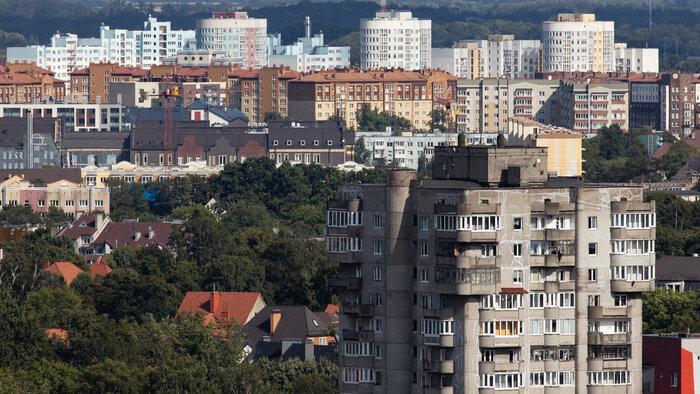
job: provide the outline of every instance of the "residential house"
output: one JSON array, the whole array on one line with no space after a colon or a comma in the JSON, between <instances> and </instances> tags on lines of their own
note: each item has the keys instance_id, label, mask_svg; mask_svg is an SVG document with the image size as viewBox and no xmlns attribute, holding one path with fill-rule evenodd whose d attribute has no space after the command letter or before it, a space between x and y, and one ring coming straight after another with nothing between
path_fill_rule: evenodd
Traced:
<instances>
[{"instance_id":1,"label":"residential house","mask_svg":"<svg viewBox=\"0 0 700 394\"><path fill-rule=\"evenodd\" d=\"M223 322L230 325L234 321L243 326L267 306L260 292L221 292L213 291L211 292L187 292L178 310L178 315L186 312L191 314L201 313L205 315L205 323Z\"/></svg>"}]
</instances>

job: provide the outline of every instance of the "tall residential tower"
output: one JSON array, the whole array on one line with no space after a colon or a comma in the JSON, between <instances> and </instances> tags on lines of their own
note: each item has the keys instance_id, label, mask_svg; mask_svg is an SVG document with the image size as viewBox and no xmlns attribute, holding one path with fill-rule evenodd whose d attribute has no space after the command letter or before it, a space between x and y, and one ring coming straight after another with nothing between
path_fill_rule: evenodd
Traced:
<instances>
[{"instance_id":1,"label":"tall residential tower","mask_svg":"<svg viewBox=\"0 0 700 394\"><path fill-rule=\"evenodd\" d=\"M431 67L431 20L414 18L411 12L403 11L377 11L375 17L371 19L362 19L360 25L360 54L361 68L366 69L401 68L408 70L415 70Z\"/></svg>"}]
</instances>

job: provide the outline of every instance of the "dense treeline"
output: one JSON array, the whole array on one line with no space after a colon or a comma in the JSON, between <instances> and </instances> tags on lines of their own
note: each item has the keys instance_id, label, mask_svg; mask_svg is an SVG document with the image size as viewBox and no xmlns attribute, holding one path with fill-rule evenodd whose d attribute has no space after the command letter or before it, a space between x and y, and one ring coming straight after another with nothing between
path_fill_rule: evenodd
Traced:
<instances>
[{"instance_id":1,"label":"dense treeline","mask_svg":"<svg viewBox=\"0 0 700 394\"><path fill-rule=\"evenodd\" d=\"M136 218L143 220L180 219L169 242L175 253L152 246L136 250L124 245L115 249L106 262L114 269L105 277L93 278L87 271L77 276L68 288L59 276L44 271L44 261L69 260L85 271L88 265L75 253L70 239L52 237L47 229L26 234L20 242L0 244L6 255L0 263L0 387L2 392L54 392L59 393L126 392L283 393L336 392L337 366L327 361L250 361L243 350L244 339L241 326L218 327L203 325L201 316L174 317L187 291L248 291L260 291L268 304L302 304L319 311L336 298L324 281L337 274L337 266L326 261L323 242L315 235L323 233L325 201L336 196L340 184L363 182L383 182L384 174L376 170L350 173L316 165L278 166L267 157L227 165L221 173L208 179L192 176L142 185L111 181L113 219ZM19 209L10 210L23 220L28 213Z\"/></svg>"},{"instance_id":2,"label":"dense treeline","mask_svg":"<svg viewBox=\"0 0 700 394\"><path fill-rule=\"evenodd\" d=\"M688 332L695 333L700 332L700 290L684 292L675 292L672 290L664 288L659 288L652 292L643 294L643 333L684 333Z\"/></svg>"}]
</instances>

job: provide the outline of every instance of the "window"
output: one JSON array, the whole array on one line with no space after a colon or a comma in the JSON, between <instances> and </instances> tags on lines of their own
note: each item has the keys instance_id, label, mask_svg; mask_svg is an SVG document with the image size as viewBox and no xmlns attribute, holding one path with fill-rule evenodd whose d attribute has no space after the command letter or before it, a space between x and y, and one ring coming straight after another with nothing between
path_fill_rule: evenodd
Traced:
<instances>
[{"instance_id":1,"label":"window","mask_svg":"<svg viewBox=\"0 0 700 394\"><path fill-rule=\"evenodd\" d=\"M73 207L74 205L74 201L72 200L69 200L65 201L66 208L67 207Z\"/></svg>"},{"instance_id":2,"label":"window","mask_svg":"<svg viewBox=\"0 0 700 394\"><path fill-rule=\"evenodd\" d=\"M382 216L380 215L375 215L373 216L374 228L382 228Z\"/></svg>"},{"instance_id":3,"label":"window","mask_svg":"<svg viewBox=\"0 0 700 394\"><path fill-rule=\"evenodd\" d=\"M95 206L98 207L103 207L103 200L95 200Z\"/></svg>"},{"instance_id":4,"label":"window","mask_svg":"<svg viewBox=\"0 0 700 394\"><path fill-rule=\"evenodd\" d=\"M380 332L382 332L382 325L383 321L380 319L371 319L369 322L369 327L371 331Z\"/></svg>"},{"instance_id":5,"label":"window","mask_svg":"<svg viewBox=\"0 0 700 394\"><path fill-rule=\"evenodd\" d=\"M516 218L514 218L514 222L513 227L514 230L522 230L522 218L518 217Z\"/></svg>"},{"instance_id":6,"label":"window","mask_svg":"<svg viewBox=\"0 0 700 394\"><path fill-rule=\"evenodd\" d=\"M482 244L481 247L481 257L496 257L497 255L497 245L495 244Z\"/></svg>"},{"instance_id":7,"label":"window","mask_svg":"<svg viewBox=\"0 0 700 394\"><path fill-rule=\"evenodd\" d=\"M50 200L50 206L57 206L59 205L59 201L57 200Z\"/></svg>"},{"instance_id":8,"label":"window","mask_svg":"<svg viewBox=\"0 0 700 394\"><path fill-rule=\"evenodd\" d=\"M45 201L43 200L38 200L37 202L39 207L44 207L45 205Z\"/></svg>"},{"instance_id":9,"label":"window","mask_svg":"<svg viewBox=\"0 0 700 394\"><path fill-rule=\"evenodd\" d=\"M670 386L673 387L678 387L678 373L674 372L672 373L671 374L671 379Z\"/></svg>"},{"instance_id":10,"label":"window","mask_svg":"<svg viewBox=\"0 0 700 394\"><path fill-rule=\"evenodd\" d=\"M588 372L588 385L625 385L630 383L630 372L622 370L615 370L613 371L602 371Z\"/></svg>"},{"instance_id":11,"label":"window","mask_svg":"<svg viewBox=\"0 0 700 394\"><path fill-rule=\"evenodd\" d=\"M600 296L598 295L589 295L588 298L588 306L599 306L600 302Z\"/></svg>"},{"instance_id":12,"label":"window","mask_svg":"<svg viewBox=\"0 0 700 394\"><path fill-rule=\"evenodd\" d=\"M588 252L589 256L596 256L597 254L597 243L589 243L588 246Z\"/></svg>"},{"instance_id":13,"label":"window","mask_svg":"<svg viewBox=\"0 0 700 394\"><path fill-rule=\"evenodd\" d=\"M593 282L597 281L597 269L588 269L588 281Z\"/></svg>"},{"instance_id":14,"label":"window","mask_svg":"<svg viewBox=\"0 0 700 394\"><path fill-rule=\"evenodd\" d=\"M429 281L429 273L428 269L421 269L420 272L420 279L421 283L428 283Z\"/></svg>"},{"instance_id":15,"label":"window","mask_svg":"<svg viewBox=\"0 0 700 394\"><path fill-rule=\"evenodd\" d=\"M382 349L380 345L376 345L375 348L375 358L380 359L382 358Z\"/></svg>"},{"instance_id":16,"label":"window","mask_svg":"<svg viewBox=\"0 0 700 394\"><path fill-rule=\"evenodd\" d=\"M378 266L375 266L373 270L373 279L378 281L383 279L383 272L382 267Z\"/></svg>"},{"instance_id":17,"label":"window","mask_svg":"<svg viewBox=\"0 0 700 394\"><path fill-rule=\"evenodd\" d=\"M88 205L88 200L80 200L79 202L79 206L82 207L87 207ZM40 206L43 206L43 201L40 201Z\"/></svg>"},{"instance_id":18,"label":"window","mask_svg":"<svg viewBox=\"0 0 700 394\"><path fill-rule=\"evenodd\" d=\"M424 231L429 230L429 218L426 216L421 216L420 219L420 230Z\"/></svg>"},{"instance_id":19,"label":"window","mask_svg":"<svg viewBox=\"0 0 700 394\"><path fill-rule=\"evenodd\" d=\"M429 248L428 243L421 243L421 256L428 256L429 254Z\"/></svg>"},{"instance_id":20,"label":"window","mask_svg":"<svg viewBox=\"0 0 700 394\"><path fill-rule=\"evenodd\" d=\"M614 332L617 333L624 333L628 332L628 321L624 320L619 320L621 321L615 321L614 324Z\"/></svg>"},{"instance_id":21,"label":"window","mask_svg":"<svg viewBox=\"0 0 700 394\"><path fill-rule=\"evenodd\" d=\"M381 306L383 305L382 298L382 294L380 293L370 293L370 304L376 305L377 306Z\"/></svg>"},{"instance_id":22,"label":"window","mask_svg":"<svg viewBox=\"0 0 700 394\"><path fill-rule=\"evenodd\" d=\"M484 362L493 362L494 360L494 350L481 350L481 361Z\"/></svg>"},{"instance_id":23,"label":"window","mask_svg":"<svg viewBox=\"0 0 700 394\"><path fill-rule=\"evenodd\" d=\"M382 253L383 246L383 242L379 240L375 240L374 243L374 247L373 251L375 255L381 255Z\"/></svg>"},{"instance_id":24,"label":"window","mask_svg":"<svg viewBox=\"0 0 700 394\"><path fill-rule=\"evenodd\" d=\"M517 243L519 244L513 244L513 253L514 257L522 257L522 244Z\"/></svg>"},{"instance_id":25,"label":"window","mask_svg":"<svg viewBox=\"0 0 700 394\"><path fill-rule=\"evenodd\" d=\"M544 282L545 276L545 270L541 268L531 268L530 271L530 282L533 283L537 283Z\"/></svg>"},{"instance_id":26,"label":"window","mask_svg":"<svg viewBox=\"0 0 700 394\"><path fill-rule=\"evenodd\" d=\"M530 308L537 309L545 308L544 307L544 293L530 293Z\"/></svg>"},{"instance_id":27,"label":"window","mask_svg":"<svg viewBox=\"0 0 700 394\"><path fill-rule=\"evenodd\" d=\"M517 269L513 271L513 283L516 284L522 284L523 280L523 270Z\"/></svg>"},{"instance_id":28,"label":"window","mask_svg":"<svg viewBox=\"0 0 700 394\"><path fill-rule=\"evenodd\" d=\"M614 306L619 307L625 307L627 304L627 295L615 295L614 297L613 295L614 301Z\"/></svg>"},{"instance_id":29,"label":"window","mask_svg":"<svg viewBox=\"0 0 700 394\"><path fill-rule=\"evenodd\" d=\"M597 229L597 217L595 216L592 216L588 217L588 229Z\"/></svg>"}]
</instances>

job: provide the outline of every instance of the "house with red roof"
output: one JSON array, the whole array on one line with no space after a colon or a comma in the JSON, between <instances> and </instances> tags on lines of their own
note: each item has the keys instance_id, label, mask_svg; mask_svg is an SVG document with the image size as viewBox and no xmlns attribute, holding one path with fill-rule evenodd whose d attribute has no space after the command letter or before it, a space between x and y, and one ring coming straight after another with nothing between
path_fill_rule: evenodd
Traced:
<instances>
[{"instance_id":1,"label":"house with red roof","mask_svg":"<svg viewBox=\"0 0 700 394\"><path fill-rule=\"evenodd\" d=\"M243 326L247 323L259 312L265 308L266 304L260 292L214 292L188 292L185 296L178 310L178 314L187 313L203 313L205 316L205 323L213 323L217 321L221 321L225 323L229 323L234 319Z\"/></svg>"},{"instance_id":2,"label":"house with red roof","mask_svg":"<svg viewBox=\"0 0 700 394\"><path fill-rule=\"evenodd\" d=\"M102 213L95 213L91 214L86 214L82 215L62 229L57 236L65 236L72 239L76 253L83 255L91 253L91 247L96 238L110 220L108 216L106 216Z\"/></svg>"},{"instance_id":3,"label":"house with red roof","mask_svg":"<svg viewBox=\"0 0 700 394\"><path fill-rule=\"evenodd\" d=\"M113 270L104 262L101 262L97 263L89 264L88 267L93 278L97 277L98 276L106 276Z\"/></svg>"},{"instance_id":4,"label":"house with red roof","mask_svg":"<svg viewBox=\"0 0 700 394\"><path fill-rule=\"evenodd\" d=\"M44 269L49 272L59 275L64 279L66 285L70 286L72 282L79 274L83 273L83 271L71 262L61 261L57 261L50 265L48 259L44 263Z\"/></svg>"}]
</instances>

